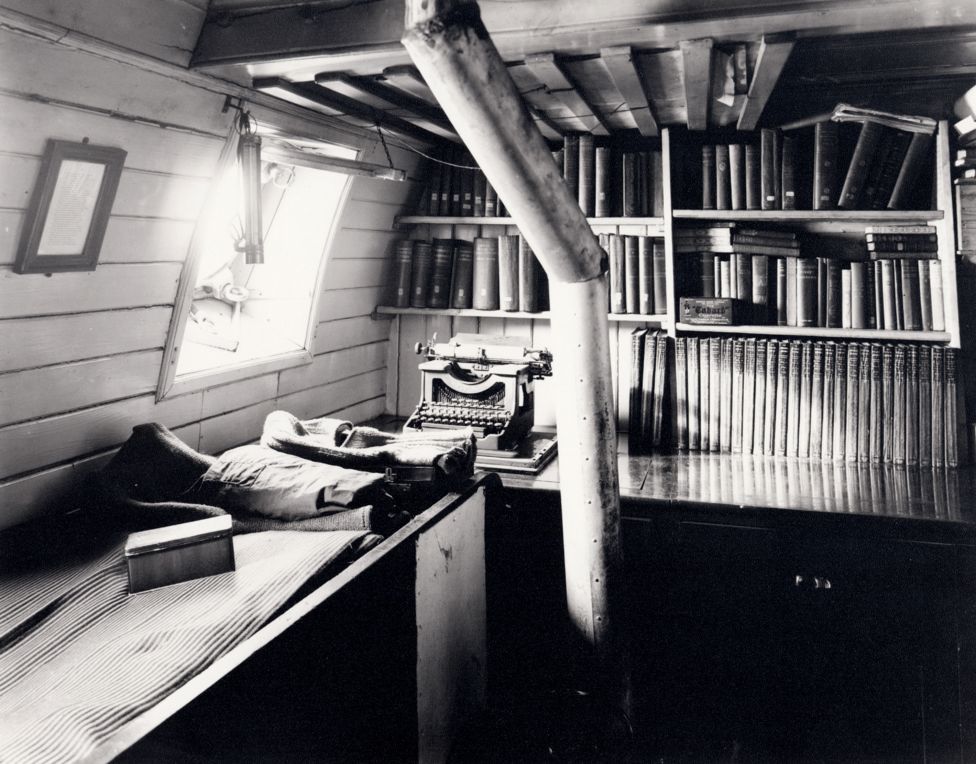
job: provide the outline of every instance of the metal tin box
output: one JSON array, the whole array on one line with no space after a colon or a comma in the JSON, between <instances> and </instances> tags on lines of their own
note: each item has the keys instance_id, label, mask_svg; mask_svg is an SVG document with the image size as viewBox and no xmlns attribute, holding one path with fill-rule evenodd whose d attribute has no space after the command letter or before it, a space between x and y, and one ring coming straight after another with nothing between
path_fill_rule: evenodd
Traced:
<instances>
[{"instance_id":1,"label":"metal tin box","mask_svg":"<svg viewBox=\"0 0 976 764\"><path fill-rule=\"evenodd\" d=\"M127 564L130 594L197 578L209 576L234 570L235 565L230 516L224 515L130 534L125 544L125 556Z\"/></svg>"}]
</instances>

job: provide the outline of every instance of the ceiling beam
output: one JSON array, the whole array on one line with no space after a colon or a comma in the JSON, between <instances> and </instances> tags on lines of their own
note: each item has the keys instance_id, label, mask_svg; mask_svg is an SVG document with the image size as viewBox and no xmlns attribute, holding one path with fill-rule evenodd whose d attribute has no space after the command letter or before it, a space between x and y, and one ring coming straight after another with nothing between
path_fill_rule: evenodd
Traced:
<instances>
[{"instance_id":1,"label":"ceiling beam","mask_svg":"<svg viewBox=\"0 0 976 764\"><path fill-rule=\"evenodd\" d=\"M746 101L737 124L737 130L751 131L756 128L777 81L793 49L794 40L790 39L764 37L758 55L752 76Z\"/></svg>"},{"instance_id":2,"label":"ceiling beam","mask_svg":"<svg viewBox=\"0 0 976 764\"><path fill-rule=\"evenodd\" d=\"M296 83L280 78L260 78L253 81L254 89L271 94L297 105L303 106L333 116L342 116L354 124L367 127L378 126L402 137L428 144L437 144L441 138L409 122L312 83Z\"/></svg>"},{"instance_id":3,"label":"ceiling beam","mask_svg":"<svg viewBox=\"0 0 976 764\"><path fill-rule=\"evenodd\" d=\"M712 78L711 64L713 40L709 38L694 40L684 40L680 42L683 67L683 82L687 113L687 125L690 130L700 131L707 130Z\"/></svg>"},{"instance_id":4,"label":"ceiling beam","mask_svg":"<svg viewBox=\"0 0 976 764\"><path fill-rule=\"evenodd\" d=\"M432 105L439 106L436 98L430 90L420 74L413 66L405 65L386 67L382 73L384 79L392 86L408 93Z\"/></svg>"},{"instance_id":5,"label":"ceiling beam","mask_svg":"<svg viewBox=\"0 0 976 764\"><path fill-rule=\"evenodd\" d=\"M433 133L456 142L460 141L449 121L440 109L410 95L394 89L366 77L356 77L339 73L327 72L316 75L315 82L348 97L358 100L374 108L387 112L394 109L402 111L399 116Z\"/></svg>"},{"instance_id":6,"label":"ceiling beam","mask_svg":"<svg viewBox=\"0 0 976 764\"><path fill-rule=\"evenodd\" d=\"M609 130L600 112L577 89L560 66L554 54L550 53L541 53L525 56L525 65L545 86L547 90L566 106L582 126L582 129L595 135L609 135Z\"/></svg>"},{"instance_id":7,"label":"ceiling beam","mask_svg":"<svg viewBox=\"0 0 976 764\"><path fill-rule=\"evenodd\" d=\"M625 101L640 132L645 136L658 136L659 130L635 61L633 48L627 46L617 46L600 50L600 56L615 86Z\"/></svg>"}]
</instances>

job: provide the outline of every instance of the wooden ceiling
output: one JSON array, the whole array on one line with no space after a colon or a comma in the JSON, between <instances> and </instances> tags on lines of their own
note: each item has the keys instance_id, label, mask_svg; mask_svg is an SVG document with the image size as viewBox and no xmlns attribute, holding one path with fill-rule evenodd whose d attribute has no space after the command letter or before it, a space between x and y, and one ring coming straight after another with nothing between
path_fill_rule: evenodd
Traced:
<instances>
[{"instance_id":1,"label":"wooden ceiling","mask_svg":"<svg viewBox=\"0 0 976 764\"><path fill-rule=\"evenodd\" d=\"M945 118L954 99L976 82L976 3L971 0L815 0L783 2L775 0L620 0L600 4L587 0L481 0L482 16L543 136L556 143L565 132L657 134L661 125L684 125L694 130L720 127L746 130L827 111L839 102ZM364 126L381 125L387 132L427 144L457 137L399 43L403 28L403 0L330 0L318 3L276 2L272 0L213 0L192 66L237 80L250 79L257 88L303 106ZM733 63L737 49L748 60L748 83L735 83Z\"/></svg>"}]
</instances>

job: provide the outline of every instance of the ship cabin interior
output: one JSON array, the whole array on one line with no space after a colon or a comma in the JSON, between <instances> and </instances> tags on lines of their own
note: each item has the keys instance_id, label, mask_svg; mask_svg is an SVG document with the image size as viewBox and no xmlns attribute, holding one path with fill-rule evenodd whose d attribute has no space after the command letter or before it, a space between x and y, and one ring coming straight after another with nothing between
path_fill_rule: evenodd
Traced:
<instances>
[{"instance_id":1,"label":"ship cabin interior","mask_svg":"<svg viewBox=\"0 0 976 764\"><path fill-rule=\"evenodd\" d=\"M976 343L976 4L967 0L93 0L0 0L0 761L834 762L976 761Z\"/></svg>"}]
</instances>

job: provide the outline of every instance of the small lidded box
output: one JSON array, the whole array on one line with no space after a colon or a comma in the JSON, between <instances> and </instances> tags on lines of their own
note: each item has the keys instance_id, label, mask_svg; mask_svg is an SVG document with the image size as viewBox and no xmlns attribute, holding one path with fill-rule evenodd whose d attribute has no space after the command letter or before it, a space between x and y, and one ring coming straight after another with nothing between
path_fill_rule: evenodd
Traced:
<instances>
[{"instance_id":1,"label":"small lidded box","mask_svg":"<svg viewBox=\"0 0 976 764\"><path fill-rule=\"evenodd\" d=\"M130 594L197 578L233 571L235 566L230 515L223 515L129 534L125 547L125 556L127 564Z\"/></svg>"}]
</instances>

